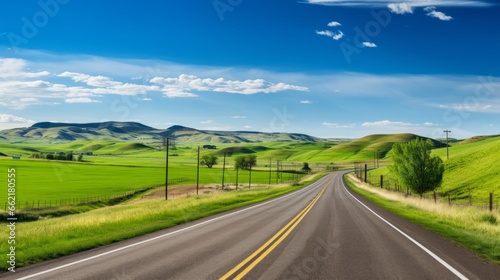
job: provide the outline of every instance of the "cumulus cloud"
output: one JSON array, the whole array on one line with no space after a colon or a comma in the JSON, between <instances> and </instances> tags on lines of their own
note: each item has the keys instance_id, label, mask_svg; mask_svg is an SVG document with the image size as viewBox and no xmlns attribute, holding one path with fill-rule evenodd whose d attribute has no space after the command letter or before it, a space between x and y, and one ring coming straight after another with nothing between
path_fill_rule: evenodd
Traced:
<instances>
[{"instance_id":1,"label":"cumulus cloud","mask_svg":"<svg viewBox=\"0 0 500 280\"><path fill-rule=\"evenodd\" d=\"M0 60L0 78L15 78L19 79L30 78L37 78L50 75L50 72L46 71L34 72L27 72L25 69L27 68L27 64L25 60L13 58L4 58Z\"/></svg>"},{"instance_id":2,"label":"cumulus cloud","mask_svg":"<svg viewBox=\"0 0 500 280\"><path fill-rule=\"evenodd\" d=\"M454 18L441 12L437 11L435 6L431 6L429 7L424 8L424 11L426 11L428 16L444 21L449 21Z\"/></svg>"},{"instance_id":3,"label":"cumulus cloud","mask_svg":"<svg viewBox=\"0 0 500 280\"><path fill-rule=\"evenodd\" d=\"M179 77L172 78L156 77L150 80L151 83L163 86L162 90L166 96L171 97L193 97L191 91L199 91L220 92L249 95L260 93L272 93L289 90L294 91L308 91L308 88L284 83L274 83L268 82L262 79L246 80L228 80L224 78L210 79L212 78L200 78L194 75L181 74Z\"/></svg>"},{"instance_id":4,"label":"cumulus cloud","mask_svg":"<svg viewBox=\"0 0 500 280\"><path fill-rule=\"evenodd\" d=\"M371 42L364 42L362 43L363 47L376 48L377 46L375 43Z\"/></svg>"},{"instance_id":5,"label":"cumulus cloud","mask_svg":"<svg viewBox=\"0 0 500 280\"><path fill-rule=\"evenodd\" d=\"M312 102L308 100L301 100L300 103L303 104L312 104Z\"/></svg>"},{"instance_id":6,"label":"cumulus cloud","mask_svg":"<svg viewBox=\"0 0 500 280\"><path fill-rule=\"evenodd\" d=\"M330 27L334 27L341 26L341 23L340 23L336 21L332 21L328 23L327 26Z\"/></svg>"},{"instance_id":7,"label":"cumulus cloud","mask_svg":"<svg viewBox=\"0 0 500 280\"><path fill-rule=\"evenodd\" d=\"M387 6L392 13L401 14L401 15L404 14L410 13L409 14L413 13L413 9L412 8L409 4L405 3L392 3Z\"/></svg>"},{"instance_id":8,"label":"cumulus cloud","mask_svg":"<svg viewBox=\"0 0 500 280\"><path fill-rule=\"evenodd\" d=\"M5 129L15 128L22 127L28 127L34 124L35 122L33 120L13 115L9 114L0 114L0 130Z\"/></svg>"},{"instance_id":9,"label":"cumulus cloud","mask_svg":"<svg viewBox=\"0 0 500 280\"><path fill-rule=\"evenodd\" d=\"M0 114L0 123L35 123L35 121L21 117L9 114Z\"/></svg>"},{"instance_id":10,"label":"cumulus cloud","mask_svg":"<svg viewBox=\"0 0 500 280\"><path fill-rule=\"evenodd\" d=\"M166 97L198 97L193 91L206 91L244 94L271 93L283 91L308 91L308 88L280 82L274 83L259 79L233 80L222 78L199 78L194 75L181 74L177 77L157 77L143 80L142 84L119 81L121 78L113 78L103 75L92 75L79 71L61 71L56 74L42 69L47 66L58 69L64 68L64 62L55 66L51 63L46 64L13 58L2 58L0 62L0 107L7 107L14 109L21 110L33 105L60 105L66 103L91 103L98 102L106 95L117 95L128 96L145 95L154 92L163 92ZM124 69L135 69L133 65L120 64L115 68L118 73ZM224 74L228 72L219 70L217 71L203 71L211 75ZM79 69L80 63L74 63L72 69ZM109 72L104 66L98 66L98 70L102 69ZM143 101L151 101L148 97L144 96ZM184 67L184 71L196 69ZM113 61L107 61L106 65L113 64ZM40 68L44 71L31 71ZM90 71L86 65L82 67ZM125 78L130 82L130 76Z\"/></svg>"},{"instance_id":11,"label":"cumulus cloud","mask_svg":"<svg viewBox=\"0 0 500 280\"><path fill-rule=\"evenodd\" d=\"M338 40L344 37L344 33L341 31L334 32L327 30L323 30L325 31L316 31L316 34L323 36L326 36L331 38L335 40Z\"/></svg>"}]
</instances>

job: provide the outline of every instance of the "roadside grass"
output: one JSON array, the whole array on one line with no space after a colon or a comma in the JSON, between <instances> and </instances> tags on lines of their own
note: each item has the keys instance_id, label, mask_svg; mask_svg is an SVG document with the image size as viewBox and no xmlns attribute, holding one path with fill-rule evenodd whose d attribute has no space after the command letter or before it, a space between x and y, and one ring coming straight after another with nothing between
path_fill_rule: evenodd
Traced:
<instances>
[{"instance_id":1,"label":"roadside grass","mask_svg":"<svg viewBox=\"0 0 500 280\"><path fill-rule=\"evenodd\" d=\"M351 174L346 176L348 185L352 190L384 208L389 211L425 228L439 234L455 243L468 249L500 265L500 214L498 211L490 212L472 207L466 207L450 206L444 203L435 203L432 201L415 197L405 197L404 194L393 192L370 186L359 181Z\"/></svg>"},{"instance_id":2,"label":"roadside grass","mask_svg":"<svg viewBox=\"0 0 500 280\"><path fill-rule=\"evenodd\" d=\"M85 213L68 216L18 224L16 228L19 236L16 240L16 258L18 267L24 266L108 244L184 223L229 210L266 200L297 190L312 181L307 181L295 186L284 186L226 192L210 195L191 196L174 200L141 200L93 210ZM2 253L0 269L7 270L7 255ZM8 242L0 242L0 252L8 252ZM316 175L316 179L325 173Z\"/></svg>"}]
</instances>

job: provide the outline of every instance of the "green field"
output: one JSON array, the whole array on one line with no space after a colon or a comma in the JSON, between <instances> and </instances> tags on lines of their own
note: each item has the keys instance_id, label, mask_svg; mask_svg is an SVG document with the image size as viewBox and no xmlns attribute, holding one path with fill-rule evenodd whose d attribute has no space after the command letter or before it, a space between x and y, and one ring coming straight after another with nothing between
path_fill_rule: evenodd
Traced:
<instances>
[{"instance_id":1,"label":"green field","mask_svg":"<svg viewBox=\"0 0 500 280\"><path fill-rule=\"evenodd\" d=\"M114 196L136 191L152 186L164 184L165 178L165 152L158 141L146 140L142 143L125 141L119 142L108 140L79 140L70 142L55 144L32 143L0 144L0 153L8 155L21 154L21 160L14 160L9 157L0 157L0 171L12 167L17 168L18 176L17 200L23 203L46 203L46 201L83 199L89 197ZM349 142L319 142L315 143L303 142L236 143L219 143L216 150L201 149L201 154L216 154L219 158L218 164L211 168L200 167L199 184L222 184L223 154L227 155L224 184L236 183L236 174L233 157L242 154L253 154L257 156L258 165L252 170L251 184L274 184L297 179L298 175L291 173L282 173L282 177L278 179L277 168L277 160L281 161L283 170L298 171L303 162L308 162L315 171L323 170L327 167L350 168L353 161L364 161L371 167L377 154L381 160L389 160L391 154L390 149L394 143L409 141L417 136L410 134L397 134L393 135L373 135ZM443 184L439 191L445 194L449 193L457 199L467 197L470 192L474 196L485 198L491 192L498 193L498 169L493 168L500 158L500 137L479 137L474 139L455 143L450 149L450 159L446 161L446 169ZM188 185L196 184L197 174L196 168L197 150L203 143L178 144L175 149L169 149L169 185L183 184ZM30 155L38 153L69 152L67 151L82 152L93 151L93 156L83 156L83 162L69 162L30 159ZM241 169L238 173L238 184L248 185L250 173ZM378 178L380 174L388 175L385 167L370 172L371 178ZM0 207L4 208L7 194L0 191ZM432 152L444 158L447 150L442 148Z\"/></svg>"}]
</instances>

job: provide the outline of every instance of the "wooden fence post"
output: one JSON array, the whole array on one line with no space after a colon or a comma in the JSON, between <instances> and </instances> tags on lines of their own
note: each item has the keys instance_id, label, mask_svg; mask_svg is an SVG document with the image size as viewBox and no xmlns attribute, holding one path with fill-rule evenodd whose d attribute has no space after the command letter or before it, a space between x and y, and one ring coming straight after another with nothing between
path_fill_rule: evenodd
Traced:
<instances>
[{"instance_id":1,"label":"wooden fence post","mask_svg":"<svg viewBox=\"0 0 500 280\"><path fill-rule=\"evenodd\" d=\"M493 193L490 193L489 196L489 209L491 213L493 210Z\"/></svg>"}]
</instances>

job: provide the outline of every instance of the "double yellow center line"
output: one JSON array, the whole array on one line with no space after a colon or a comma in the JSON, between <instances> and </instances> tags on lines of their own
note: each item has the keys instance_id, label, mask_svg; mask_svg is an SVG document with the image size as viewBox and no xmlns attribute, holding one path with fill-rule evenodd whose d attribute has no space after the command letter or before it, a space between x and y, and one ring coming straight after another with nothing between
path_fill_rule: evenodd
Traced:
<instances>
[{"instance_id":1,"label":"double yellow center line","mask_svg":"<svg viewBox=\"0 0 500 280\"><path fill-rule=\"evenodd\" d=\"M270 253L286 238L308 213L319 199L325 191L328 185L332 182L333 178L326 183L322 189L314 199L297 215L287 224L264 244L258 249L244 260L220 278L222 280L228 279L239 271L241 272L231 279L241 279L247 274ZM249 265L246 264L253 260ZM246 267L242 270L241 269L244 267Z\"/></svg>"}]
</instances>

